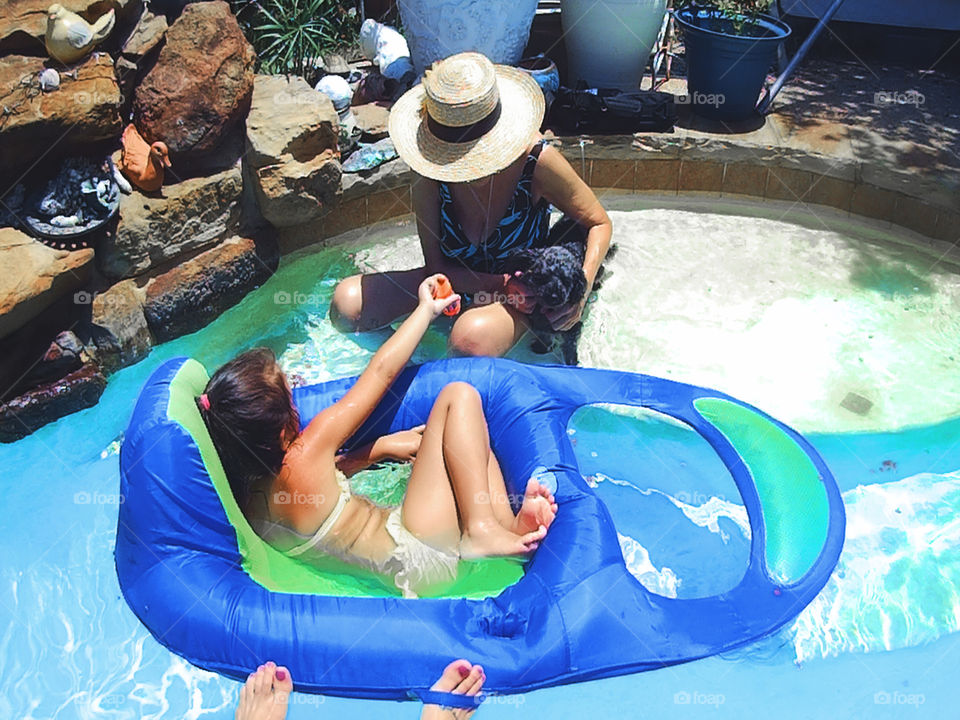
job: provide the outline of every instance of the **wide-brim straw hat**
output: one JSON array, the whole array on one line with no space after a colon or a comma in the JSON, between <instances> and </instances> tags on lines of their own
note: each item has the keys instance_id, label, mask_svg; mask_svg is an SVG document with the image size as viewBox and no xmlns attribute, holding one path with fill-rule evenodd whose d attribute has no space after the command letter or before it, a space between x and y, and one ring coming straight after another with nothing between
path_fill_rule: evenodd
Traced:
<instances>
[{"instance_id":1,"label":"wide-brim straw hat","mask_svg":"<svg viewBox=\"0 0 960 720\"><path fill-rule=\"evenodd\" d=\"M485 55L475 52L463 52L436 62L424 74L423 81L403 94L390 109L388 131L398 154L414 171L423 176L445 182L467 182L493 174L509 166L526 151L544 116L545 100L539 85L528 73L513 67L493 64Z\"/></svg>"}]
</instances>

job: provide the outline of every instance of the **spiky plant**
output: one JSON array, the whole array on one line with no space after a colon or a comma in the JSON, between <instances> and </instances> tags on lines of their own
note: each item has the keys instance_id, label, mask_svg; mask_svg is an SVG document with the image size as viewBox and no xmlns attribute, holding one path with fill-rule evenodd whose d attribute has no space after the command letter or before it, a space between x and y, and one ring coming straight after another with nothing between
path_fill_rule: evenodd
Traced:
<instances>
[{"instance_id":1,"label":"spiky plant","mask_svg":"<svg viewBox=\"0 0 960 720\"><path fill-rule=\"evenodd\" d=\"M309 73L315 60L325 53L342 50L355 45L359 32L359 18L355 6L348 0L341 2L334 0L230 0L242 29L258 54L258 69L263 73L303 75Z\"/></svg>"},{"instance_id":2,"label":"spiky plant","mask_svg":"<svg viewBox=\"0 0 960 720\"><path fill-rule=\"evenodd\" d=\"M764 30L755 23L758 16L766 12L772 4L773 0L674 0L673 6L675 11L686 9L715 9L719 11L716 16L701 22L700 26L706 29L729 33L732 29L734 34L752 36L763 36Z\"/></svg>"}]
</instances>

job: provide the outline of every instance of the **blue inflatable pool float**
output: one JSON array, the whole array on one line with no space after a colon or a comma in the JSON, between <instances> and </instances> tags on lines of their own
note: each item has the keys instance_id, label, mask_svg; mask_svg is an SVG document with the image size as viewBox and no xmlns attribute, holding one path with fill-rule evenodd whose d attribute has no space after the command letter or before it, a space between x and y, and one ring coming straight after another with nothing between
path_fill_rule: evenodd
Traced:
<instances>
[{"instance_id":1,"label":"blue inflatable pool float","mask_svg":"<svg viewBox=\"0 0 960 720\"><path fill-rule=\"evenodd\" d=\"M241 680L266 659L288 665L299 691L363 698L401 699L425 695L447 661L461 656L484 666L490 691L509 693L654 669L723 652L769 635L796 616L821 590L839 558L846 520L838 487L821 458L802 436L753 407L718 392L651 376L596 369L526 365L502 359L453 359L407 368L350 445L424 422L441 387L454 380L470 382L481 393L493 446L513 494L540 465L554 474L559 513L544 542L515 583L490 596L429 599L329 594L272 589L269 568L254 579L248 571L251 556L261 552L217 475L223 473L193 401L206 384L206 371L194 359L174 358L159 366L141 391L120 452L122 494L115 556L120 585L127 603L160 643L199 667ZM582 477L566 431L569 418L580 406L599 403L642 405L692 425L713 447L733 476L746 508L752 534L748 568L738 584L723 594L695 599L668 598L649 592L627 571L609 511ZM354 378L293 389L303 424L345 393Z\"/></svg>"}]
</instances>

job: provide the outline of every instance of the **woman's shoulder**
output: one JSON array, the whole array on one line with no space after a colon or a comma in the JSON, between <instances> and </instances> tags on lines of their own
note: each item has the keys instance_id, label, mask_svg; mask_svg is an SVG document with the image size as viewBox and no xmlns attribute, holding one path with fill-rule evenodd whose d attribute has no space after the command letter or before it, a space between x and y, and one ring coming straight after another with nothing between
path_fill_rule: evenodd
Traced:
<instances>
[{"instance_id":1,"label":"woman's shoulder","mask_svg":"<svg viewBox=\"0 0 960 720\"><path fill-rule=\"evenodd\" d=\"M537 162L534 168L533 177L533 187L537 197L551 196L550 202L553 202L552 196L557 192L557 187L567 185L561 180L568 177L567 169L575 173L567 160L557 147L546 138L539 134L536 143L541 145Z\"/></svg>"}]
</instances>

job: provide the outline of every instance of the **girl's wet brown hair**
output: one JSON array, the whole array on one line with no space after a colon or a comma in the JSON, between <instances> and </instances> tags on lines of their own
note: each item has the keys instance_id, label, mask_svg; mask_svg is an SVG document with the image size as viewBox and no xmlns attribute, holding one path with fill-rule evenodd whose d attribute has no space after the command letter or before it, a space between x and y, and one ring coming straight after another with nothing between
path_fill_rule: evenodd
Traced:
<instances>
[{"instance_id":1,"label":"girl's wet brown hair","mask_svg":"<svg viewBox=\"0 0 960 720\"><path fill-rule=\"evenodd\" d=\"M210 409L204 409L198 398L198 406L212 439L237 502L243 509L253 485L264 478L273 478L280 471L285 454L282 433L286 430L287 439L292 440L299 432L299 415L293 402L283 373L272 350L264 347L257 347L242 353L219 368L210 379L205 390Z\"/></svg>"}]
</instances>

